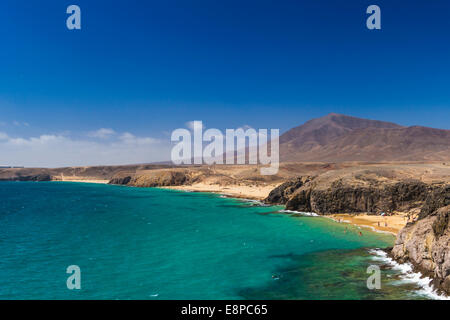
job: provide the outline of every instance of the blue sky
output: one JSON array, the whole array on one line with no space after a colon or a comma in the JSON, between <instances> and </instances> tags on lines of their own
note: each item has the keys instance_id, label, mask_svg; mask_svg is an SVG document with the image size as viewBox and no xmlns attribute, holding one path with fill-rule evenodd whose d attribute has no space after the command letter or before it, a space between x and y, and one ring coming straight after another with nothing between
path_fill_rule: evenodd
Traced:
<instances>
[{"instance_id":1,"label":"blue sky","mask_svg":"<svg viewBox=\"0 0 450 320\"><path fill-rule=\"evenodd\" d=\"M247 125L256 128L278 128L283 132L312 118L334 112L369 118L392 121L405 125L422 125L450 129L450 40L450 3L446 1L334 1L316 0L294 1L119 1L3 0L0 4L0 140L17 142L21 147L1 144L0 162L45 166L147 162L166 157L167 148L162 146L170 139L170 132L192 120L202 120L206 126L222 129ZM82 30L69 31L66 27L66 7L71 4L79 4L82 14ZM372 3L381 7L382 29L373 31L366 29L366 9ZM136 144L142 145L142 151L128 156L120 155L125 150L137 150ZM49 141L60 141L55 145L38 148ZM132 142L126 149L124 141ZM30 159L32 149L36 158ZM89 156L97 148L99 153ZM65 150L55 154L56 149Z\"/></svg>"}]
</instances>

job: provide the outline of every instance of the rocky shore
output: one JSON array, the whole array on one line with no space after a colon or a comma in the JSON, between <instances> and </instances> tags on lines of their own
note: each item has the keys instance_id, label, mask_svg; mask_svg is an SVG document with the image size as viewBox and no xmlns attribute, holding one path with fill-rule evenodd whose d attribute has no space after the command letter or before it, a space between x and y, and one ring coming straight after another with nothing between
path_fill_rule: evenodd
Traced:
<instances>
[{"instance_id":1,"label":"rocky shore","mask_svg":"<svg viewBox=\"0 0 450 320\"><path fill-rule=\"evenodd\" d=\"M411 262L417 270L424 274L432 277L434 287L450 296L450 190L450 186L445 186L428 194L427 199L421 211L417 220L409 224L401 230L397 237L395 244L391 252L392 257L400 262Z\"/></svg>"}]
</instances>

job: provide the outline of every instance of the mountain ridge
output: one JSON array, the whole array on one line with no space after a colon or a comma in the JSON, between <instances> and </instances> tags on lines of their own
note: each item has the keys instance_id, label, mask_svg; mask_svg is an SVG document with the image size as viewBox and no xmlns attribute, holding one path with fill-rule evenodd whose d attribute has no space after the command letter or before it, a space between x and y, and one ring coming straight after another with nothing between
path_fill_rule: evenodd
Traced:
<instances>
[{"instance_id":1,"label":"mountain ridge","mask_svg":"<svg viewBox=\"0 0 450 320\"><path fill-rule=\"evenodd\" d=\"M359 118L335 113L331 113L323 117L312 119L297 127L290 129L280 137L280 161L287 161L425 161L433 161L450 160L450 130L431 128L417 125L411 126L404 126L389 122Z\"/></svg>"}]
</instances>

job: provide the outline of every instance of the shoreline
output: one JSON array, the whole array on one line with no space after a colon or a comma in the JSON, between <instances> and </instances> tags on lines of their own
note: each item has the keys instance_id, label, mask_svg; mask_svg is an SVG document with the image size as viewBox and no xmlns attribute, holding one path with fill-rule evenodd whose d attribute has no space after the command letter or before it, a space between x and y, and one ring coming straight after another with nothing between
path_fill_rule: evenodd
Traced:
<instances>
[{"instance_id":1,"label":"shoreline","mask_svg":"<svg viewBox=\"0 0 450 320\"><path fill-rule=\"evenodd\" d=\"M401 229L405 226L407 221L405 214L398 214L391 216L382 216L363 214L349 214L343 213L341 214L319 215L317 216L331 219L338 223L348 223L358 227L369 229L374 232L387 233L396 236ZM159 188L184 191L199 192L204 192L217 193L232 198L255 200L263 201L268 195L278 185L272 185L260 187L256 190L254 190L255 186L237 186L233 185L229 186L212 185L206 184L194 184L196 185L171 186L161 187Z\"/></svg>"},{"instance_id":2,"label":"shoreline","mask_svg":"<svg viewBox=\"0 0 450 320\"><path fill-rule=\"evenodd\" d=\"M110 180L96 179L67 179L65 178L61 180L51 180L51 182L72 182L89 183L104 184L108 184Z\"/></svg>"},{"instance_id":3,"label":"shoreline","mask_svg":"<svg viewBox=\"0 0 450 320\"><path fill-rule=\"evenodd\" d=\"M235 198L255 200L263 201L269 194L278 184L276 185L254 186L236 185L223 186L218 184L210 184L198 183L193 185L169 186L164 186L158 187L164 189L168 189L184 191L199 192L205 192L216 193L227 196Z\"/></svg>"},{"instance_id":4,"label":"shoreline","mask_svg":"<svg viewBox=\"0 0 450 320\"><path fill-rule=\"evenodd\" d=\"M370 229L375 232L389 233L397 236L398 232L403 229L407 222L406 215L402 214L398 214L391 216L385 216L362 214L333 214L325 216L339 223L346 223L354 225L362 228L366 228Z\"/></svg>"}]
</instances>

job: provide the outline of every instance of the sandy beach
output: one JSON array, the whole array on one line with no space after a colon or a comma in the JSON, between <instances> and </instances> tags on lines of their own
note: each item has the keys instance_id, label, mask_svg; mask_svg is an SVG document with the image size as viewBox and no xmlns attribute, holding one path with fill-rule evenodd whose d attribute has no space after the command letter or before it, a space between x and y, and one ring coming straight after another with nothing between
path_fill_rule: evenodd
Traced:
<instances>
[{"instance_id":1,"label":"sandy beach","mask_svg":"<svg viewBox=\"0 0 450 320\"><path fill-rule=\"evenodd\" d=\"M266 198L269 194L277 185L277 184L266 185L262 186L240 185L226 185L226 186L217 184L198 183L191 185L174 186L164 187L163 188L179 190L201 192L209 192L218 193L230 196L230 197L243 198L255 200L262 200Z\"/></svg>"},{"instance_id":2,"label":"sandy beach","mask_svg":"<svg viewBox=\"0 0 450 320\"><path fill-rule=\"evenodd\" d=\"M52 181L56 181L73 182L92 183L105 184L109 183L110 180L94 179L86 179L74 177L64 177L63 179L55 180Z\"/></svg>"},{"instance_id":3,"label":"sandy beach","mask_svg":"<svg viewBox=\"0 0 450 320\"><path fill-rule=\"evenodd\" d=\"M400 213L392 216L385 216L362 214L334 214L327 216L338 222L349 223L360 227L369 228L378 231L391 233L395 235L406 225L407 221L406 214Z\"/></svg>"}]
</instances>

